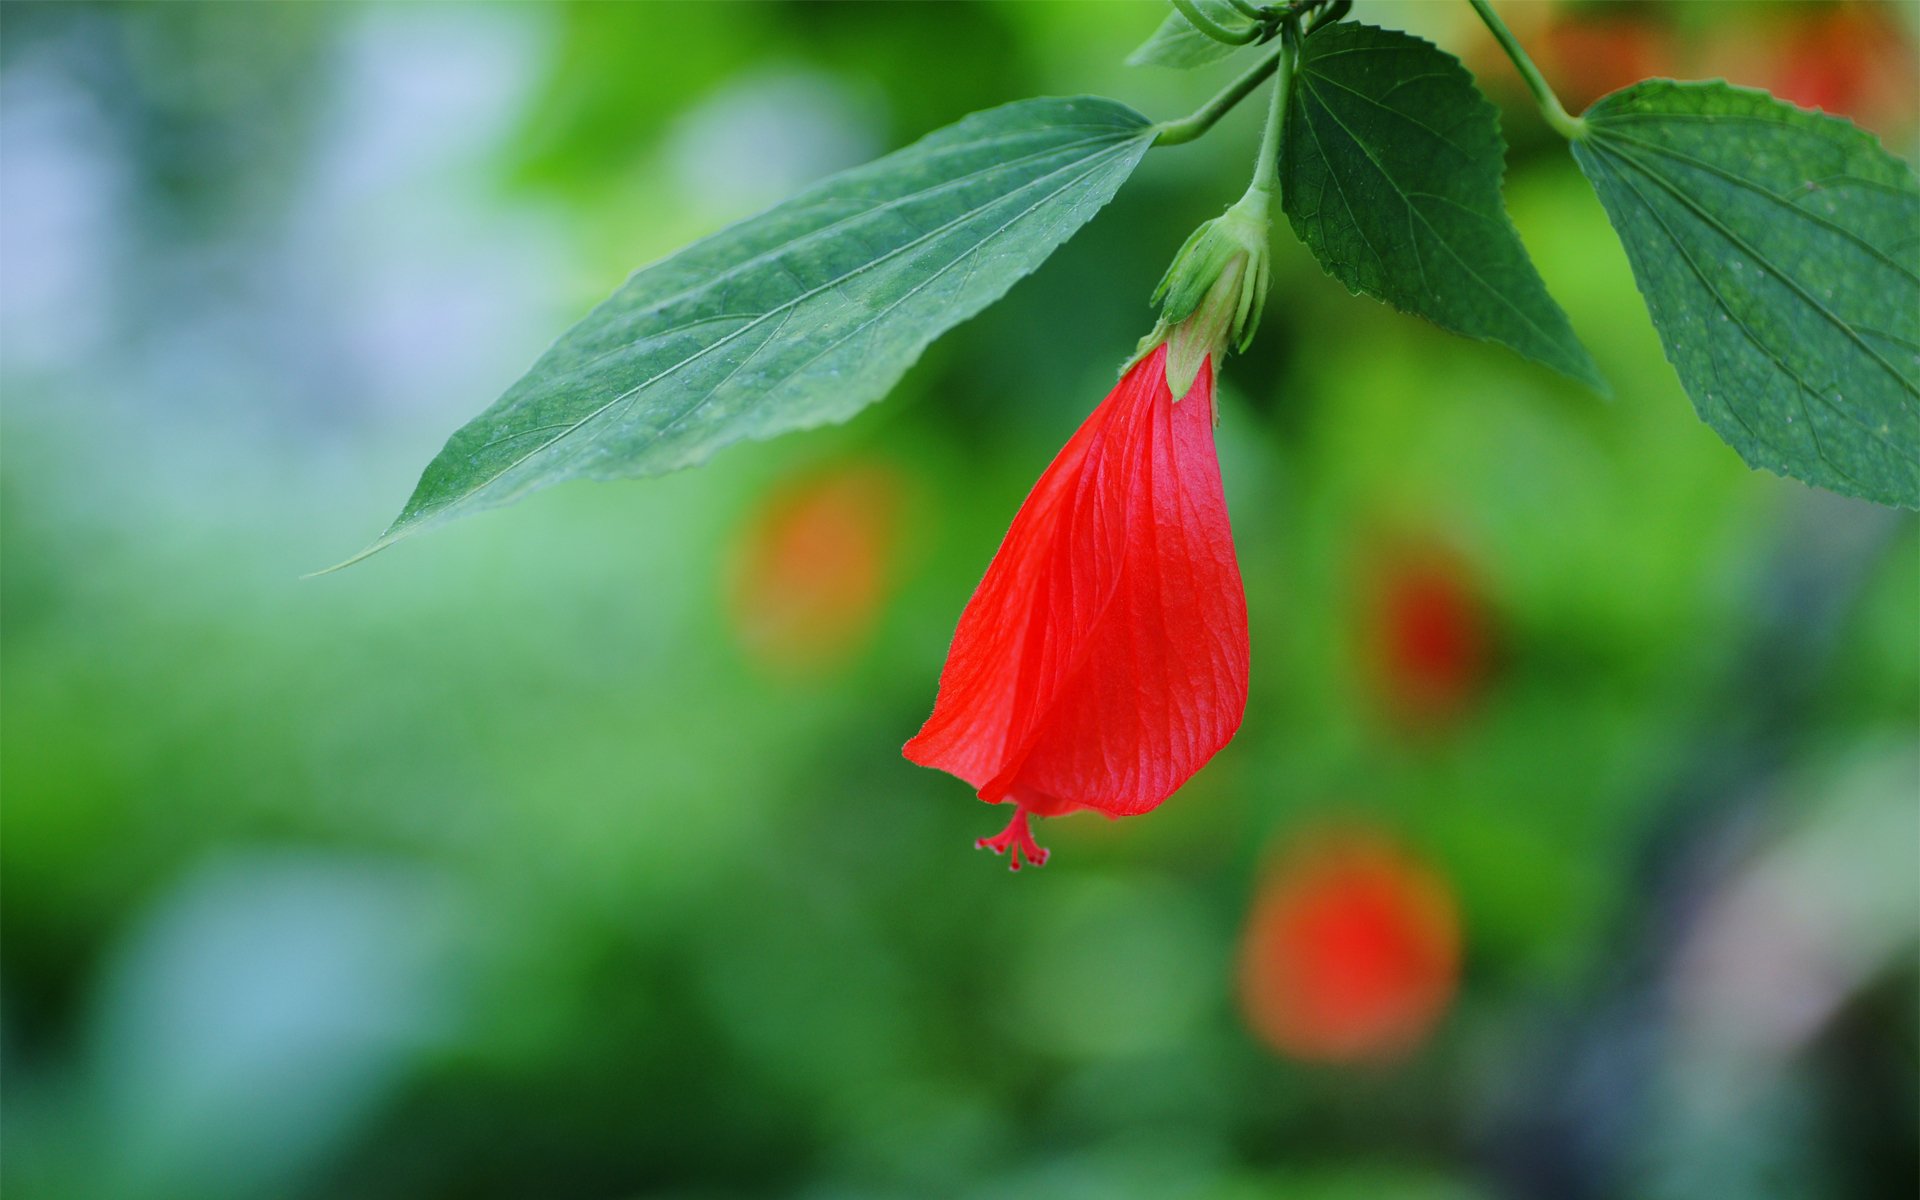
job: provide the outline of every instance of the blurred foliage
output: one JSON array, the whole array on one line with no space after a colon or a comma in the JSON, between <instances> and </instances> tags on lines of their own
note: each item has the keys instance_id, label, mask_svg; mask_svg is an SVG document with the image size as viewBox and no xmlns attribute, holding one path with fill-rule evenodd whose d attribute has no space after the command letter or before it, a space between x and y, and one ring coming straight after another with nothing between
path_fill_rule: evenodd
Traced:
<instances>
[{"instance_id":1,"label":"blurred foliage","mask_svg":"<svg viewBox=\"0 0 1920 1200\"><path fill-rule=\"evenodd\" d=\"M1466 7L1362 0L1362 17L1427 35L1466 58L1504 111L1513 220L1617 399L1348 295L1295 244L1278 245L1266 330L1225 373L1221 450L1254 628L1254 693L1241 737L1163 809L1141 820L1048 822L1049 867L1015 877L968 845L1000 823L957 784L897 756L927 710L951 625L1021 497L1150 321L1146 294L1187 231L1240 193L1258 118L1237 112L1200 143L1153 153L1113 206L1005 301L939 342L888 401L847 426L731 450L706 469L641 484L566 487L310 583L396 505L420 460L627 272L811 179L977 108L1030 94L1109 94L1156 118L1190 110L1217 81L1118 65L1164 15L1159 5L1009 2L984 5L0 6L0 696L4 1191L24 1197L949 1195L1094 1197L1863 1196L1902 1194L1915 1177L1920 527L1905 517L1751 473L1690 413L1592 193L1499 71ZM1426 1041L1387 1066L1311 1066L1275 1054L1242 1023L1236 963L1265 867L1328 823L1376 830L1444 884L1459 909L1461 978ZM1612 85L1615 66L1782 86L1810 27L1878 30L1835 51L1844 80L1912 67L1910 5L1509 4L1515 28ZM1439 563L1472 585L1476 658L1438 720L1411 720L1382 650L1385 577ZM817 535L875 572L873 588L812 592L778 547ZM1904 154L1914 149L1913 89L1861 87L1856 116ZM826 629L794 670L763 639ZM806 497L848 540L807 532ZM818 498L849 471L866 498Z\"/></svg>"}]
</instances>

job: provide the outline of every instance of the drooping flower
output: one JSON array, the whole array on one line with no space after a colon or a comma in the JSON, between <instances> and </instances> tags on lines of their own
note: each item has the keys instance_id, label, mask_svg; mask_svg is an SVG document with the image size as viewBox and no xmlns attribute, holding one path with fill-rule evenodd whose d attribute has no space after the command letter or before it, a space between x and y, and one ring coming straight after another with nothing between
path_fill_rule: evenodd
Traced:
<instances>
[{"instance_id":1,"label":"drooping flower","mask_svg":"<svg viewBox=\"0 0 1920 1200\"><path fill-rule=\"evenodd\" d=\"M1189 390L1176 401L1169 384L1164 342L1133 365L1045 471L1027 498L958 623L931 718L903 750L910 761L952 773L976 788L980 800L1017 806L1004 832L976 844L1040 866L1048 855L1032 838L1028 820L1087 808L1114 817L1148 813L1174 792L1230 740L1241 723L1247 696L1249 651L1246 607L1216 458L1212 358L1200 358Z\"/></svg>"},{"instance_id":2,"label":"drooping flower","mask_svg":"<svg viewBox=\"0 0 1920 1200\"><path fill-rule=\"evenodd\" d=\"M1276 1051L1296 1059L1334 1063L1391 1061L1414 1050L1434 1028L1458 989L1461 947L1458 910L1448 881L1378 831L1350 829L1321 831L1301 839L1271 873L1258 894L1243 938L1239 988L1242 1010L1253 1031Z\"/></svg>"}]
</instances>

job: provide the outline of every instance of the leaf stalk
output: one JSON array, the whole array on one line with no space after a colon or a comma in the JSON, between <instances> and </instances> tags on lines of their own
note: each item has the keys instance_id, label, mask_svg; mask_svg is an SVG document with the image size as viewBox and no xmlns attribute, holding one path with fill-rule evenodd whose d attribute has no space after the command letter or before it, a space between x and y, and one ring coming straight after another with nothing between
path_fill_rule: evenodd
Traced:
<instances>
[{"instance_id":1,"label":"leaf stalk","mask_svg":"<svg viewBox=\"0 0 1920 1200\"><path fill-rule=\"evenodd\" d=\"M1298 62L1299 42L1297 26L1290 21L1282 30L1282 51L1276 64L1277 75L1268 116L1248 193L1249 197L1257 193L1268 200L1279 192L1279 161L1284 124L1292 88L1292 78Z\"/></svg>"},{"instance_id":2,"label":"leaf stalk","mask_svg":"<svg viewBox=\"0 0 1920 1200\"><path fill-rule=\"evenodd\" d=\"M1557 132L1567 139L1575 141L1585 138L1586 128L1584 119L1570 115L1553 92L1536 66L1492 7L1489 0L1469 0L1473 7L1519 72L1533 96L1544 119Z\"/></svg>"},{"instance_id":3,"label":"leaf stalk","mask_svg":"<svg viewBox=\"0 0 1920 1200\"><path fill-rule=\"evenodd\" d=\"M1162 122L1157 126L1153 146L1177 145L1194 140L1206 133L1215 123L1277 70L1284 52L1284 44L1264 55L1248 70L1188 117Z\"/></svg>"}]
</instances>

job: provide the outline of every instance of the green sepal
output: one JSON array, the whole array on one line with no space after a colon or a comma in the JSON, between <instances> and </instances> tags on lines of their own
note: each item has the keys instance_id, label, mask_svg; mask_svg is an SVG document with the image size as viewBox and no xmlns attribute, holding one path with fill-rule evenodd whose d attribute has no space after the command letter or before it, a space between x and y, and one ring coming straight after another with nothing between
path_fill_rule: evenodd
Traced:
<instances>
[{"instance_id":1,"label":"green sepal","mask_svg":"<svg viewBox=\"0 0 1920 1200\"><path fill-rule=\"evenodd\" d=\"M1253 189L1220 216L1200 226L1185 242L1151 296L1162 310L1153 331L1139 344L1129 366L1164 342L1169 345L1167 372L1169 386L1177 398L1186 395L1201 363L1210 353L1217 360L1229 346L1239 353L1250 345L1263 312L1270 281L1268 196L1264 191Z\"/></svg>"},{"instance_id":2,"label":"green sepal","mask_svg":"<svg viewBox=\"0 0 1920 1200\"><path fill-rule=\"evenodd\" d=\"M1217 363L1229 342L1242 349L1234 333L1238 323L1245 319L1252 288L1247 286L1258 271L1249 269L1248 259L1235 258L1217 279L1207 295L1188 318L1173 325L1166 338L1168 349L1165 368L1169 389L1176 400L1183 399L1192 387L1202 363L1211 355Z\"/></svg>"}]
</instances>

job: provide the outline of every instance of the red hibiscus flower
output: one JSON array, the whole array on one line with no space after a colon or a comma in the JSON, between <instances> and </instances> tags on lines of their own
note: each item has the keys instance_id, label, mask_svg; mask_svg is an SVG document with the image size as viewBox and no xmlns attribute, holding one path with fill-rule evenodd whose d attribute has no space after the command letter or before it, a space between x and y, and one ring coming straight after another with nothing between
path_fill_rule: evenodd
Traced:
<instances>
[{"instance_id":1,"label":"red hibiscus flower","mask_svg":"<svg viewBox=\"0 0 1920 1200\"><path fill-rule=\"evenodd\" d=\"M1247 615L1215 450L1212 362L1204 359L1183 399L1170 393L1164 344L1133 365L1045 471L1027 498L958 623L931 718L903 750L911 761L950 772L975 787L981 800L1018 806L1004 832L976 844L1039 865L1047 858L1030 833L1028 820L1086 808L1114 817L1144 814L1159 805L1227 743L1240 725L1247 697L1249 652Z\"/></svg>"}]
</instances>

